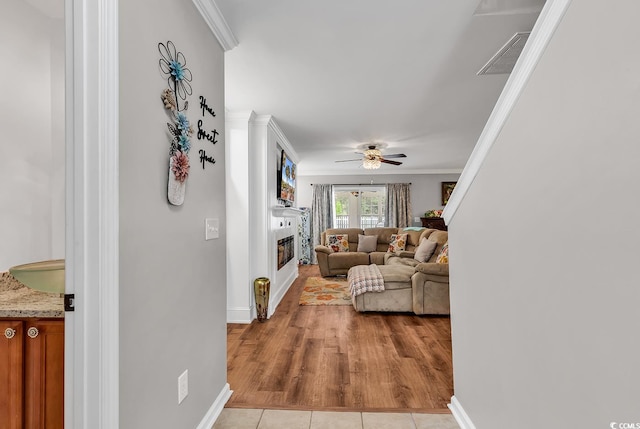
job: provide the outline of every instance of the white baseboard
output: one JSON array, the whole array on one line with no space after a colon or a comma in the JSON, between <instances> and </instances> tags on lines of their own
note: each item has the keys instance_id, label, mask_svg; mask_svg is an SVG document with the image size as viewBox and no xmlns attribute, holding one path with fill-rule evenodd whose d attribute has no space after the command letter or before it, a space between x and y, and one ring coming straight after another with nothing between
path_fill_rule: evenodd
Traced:
<instances>
[{"instance_id":1,"label":"white baseboard","mask_svg":"<svg viewBox=\"0 0 640 429\"><path fill-rule=\"evenodd\" d=\"M230 390L230 386L227 382L202 420L196 428L197 429L211 429L224 408L224 406L233 393L234 392Z\"/></svg>"},{"instance_id":2,"label":"white baseboard","mask_svg":"<svg viewBox=\"0 0 640 429\"><path fill-rule=\"evenodd\" d=\"M255 317L254 307L229 307L227 310L227 323L237 323L250 324Z\"/></svg>"},{"instance_id":3,"label":"white baseboard","mask_svg":"<svg viewBox=\"0 0 640 429\"><path fill-rule=\"evenodd\" d=\"M272 288L272 296L270 300L270 305L268 311L268 316L269 318L274 314L277 307L284 297L284 296L298 276L298 270L297 270L291 272L285 280L280 288L280 289L274 291Z\"/></svg>"},{"instance_id":4,"label":"white baseboard","mask_svg":"<svg viewBox=\"0 0 640 429\"><path fill-rule=\"evenodd\" d=\"M447 407L451 410L452 414L457 422L461 429L477 429L467 414L462 407L460 403L455 396L452 396L450 405L449 403Z\"/></svg>"}]
</instances>

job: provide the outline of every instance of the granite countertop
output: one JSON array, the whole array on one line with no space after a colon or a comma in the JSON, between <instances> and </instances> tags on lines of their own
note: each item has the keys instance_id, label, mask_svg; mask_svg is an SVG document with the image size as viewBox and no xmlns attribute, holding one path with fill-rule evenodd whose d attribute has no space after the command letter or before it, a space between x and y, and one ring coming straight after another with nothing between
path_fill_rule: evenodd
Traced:
<instances>
[{"instance_id":1,"label":"granite countertop","mask_svg":"<svg viewBox=\"0 0 640 429\"><path fill-rule=\"evenodd\" d=\"M64 318L64 300L60 293L46 293L31 289L18 281L8 272L2 272L0 275L0 317L5 318L9 318L13 317L18 318L34 317L43 318Z\"/></svg>"}]
</instances>

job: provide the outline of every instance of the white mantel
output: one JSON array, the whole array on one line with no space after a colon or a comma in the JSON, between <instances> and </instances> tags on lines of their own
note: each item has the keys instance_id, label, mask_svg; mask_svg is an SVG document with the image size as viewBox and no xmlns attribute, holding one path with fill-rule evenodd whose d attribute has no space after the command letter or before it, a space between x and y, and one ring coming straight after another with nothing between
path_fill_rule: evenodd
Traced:
<instances>
[{"instance_id":1,"label":"white mantel","mask_svg":"<svg viewBox=\"0 0 640 429\"><path fill-rule=\"evenodd\" d=\"M256 317L255 302L253 294L253 279L266 276L271 282L271 292L269 310L270 317L286 292L298 275L297 256L281 269L277 270L277 240L293 235L297 243L297 219L302 211L294 207L285 207L277 204L276 182L277 178L277 167L281 149L285 150L294 162L298 162L297 155L275 121L271 116L259 116L252 112L226 112L226 123L227 209L228 239L227 248L227 321L231 323L249 323Z\"/></svg>"}]
</instances>

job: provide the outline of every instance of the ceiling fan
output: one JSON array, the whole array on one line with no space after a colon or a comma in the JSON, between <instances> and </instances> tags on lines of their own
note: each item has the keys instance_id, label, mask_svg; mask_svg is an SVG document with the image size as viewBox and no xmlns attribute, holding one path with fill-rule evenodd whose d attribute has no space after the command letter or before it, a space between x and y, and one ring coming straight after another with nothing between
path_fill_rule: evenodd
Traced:
<instances>
[{"instance_id":1,"label":"ceiling fan","mask_svg":"<svg viewBox=\"0 0 640 429\"><path fill-rule=\"evenodd\" d=\"M404 154L392 154L383 156L381 152L376 145L369 145L365 151L361 153L355 152L363 156L363 158L359 159L339 160L334 162L341 162L362 161L362 164L365 169L376 169L380 168L382 162L383 163L394 165L401 165L402 162L389 160L392 158L404 158L407 156Z\"/></svg>"}]
</instances>

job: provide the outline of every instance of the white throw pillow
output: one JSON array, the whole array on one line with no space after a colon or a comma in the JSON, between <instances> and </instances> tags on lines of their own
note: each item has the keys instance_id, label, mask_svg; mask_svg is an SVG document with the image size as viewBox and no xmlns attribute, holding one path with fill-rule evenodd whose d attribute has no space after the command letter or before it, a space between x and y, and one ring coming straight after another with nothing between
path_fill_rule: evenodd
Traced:
<instances>
[{"instance_id":1,"label":"white throw pillow","mask_svg":"<svg viewBox=\"0 0 640 429\"><path fill-rule=\"evenodd\" d=\"M420 262L424 262L428 260L433 254L437 246L436 242L429 240L425 237L423 237L419 245L415 250L414 259Z\"/></svg>"},{"instance_id":2,"label":"white throw pillow","mask_svg":"<svg viewBox=\"0 0 640 429\"><path fill-rule=\"evenodd\" d=\"M376 251L377 247L377 241L378 235L364 235L358 234L358 243L357 252L364 252L368 253Z\"/></svg>"}]
</instances>

